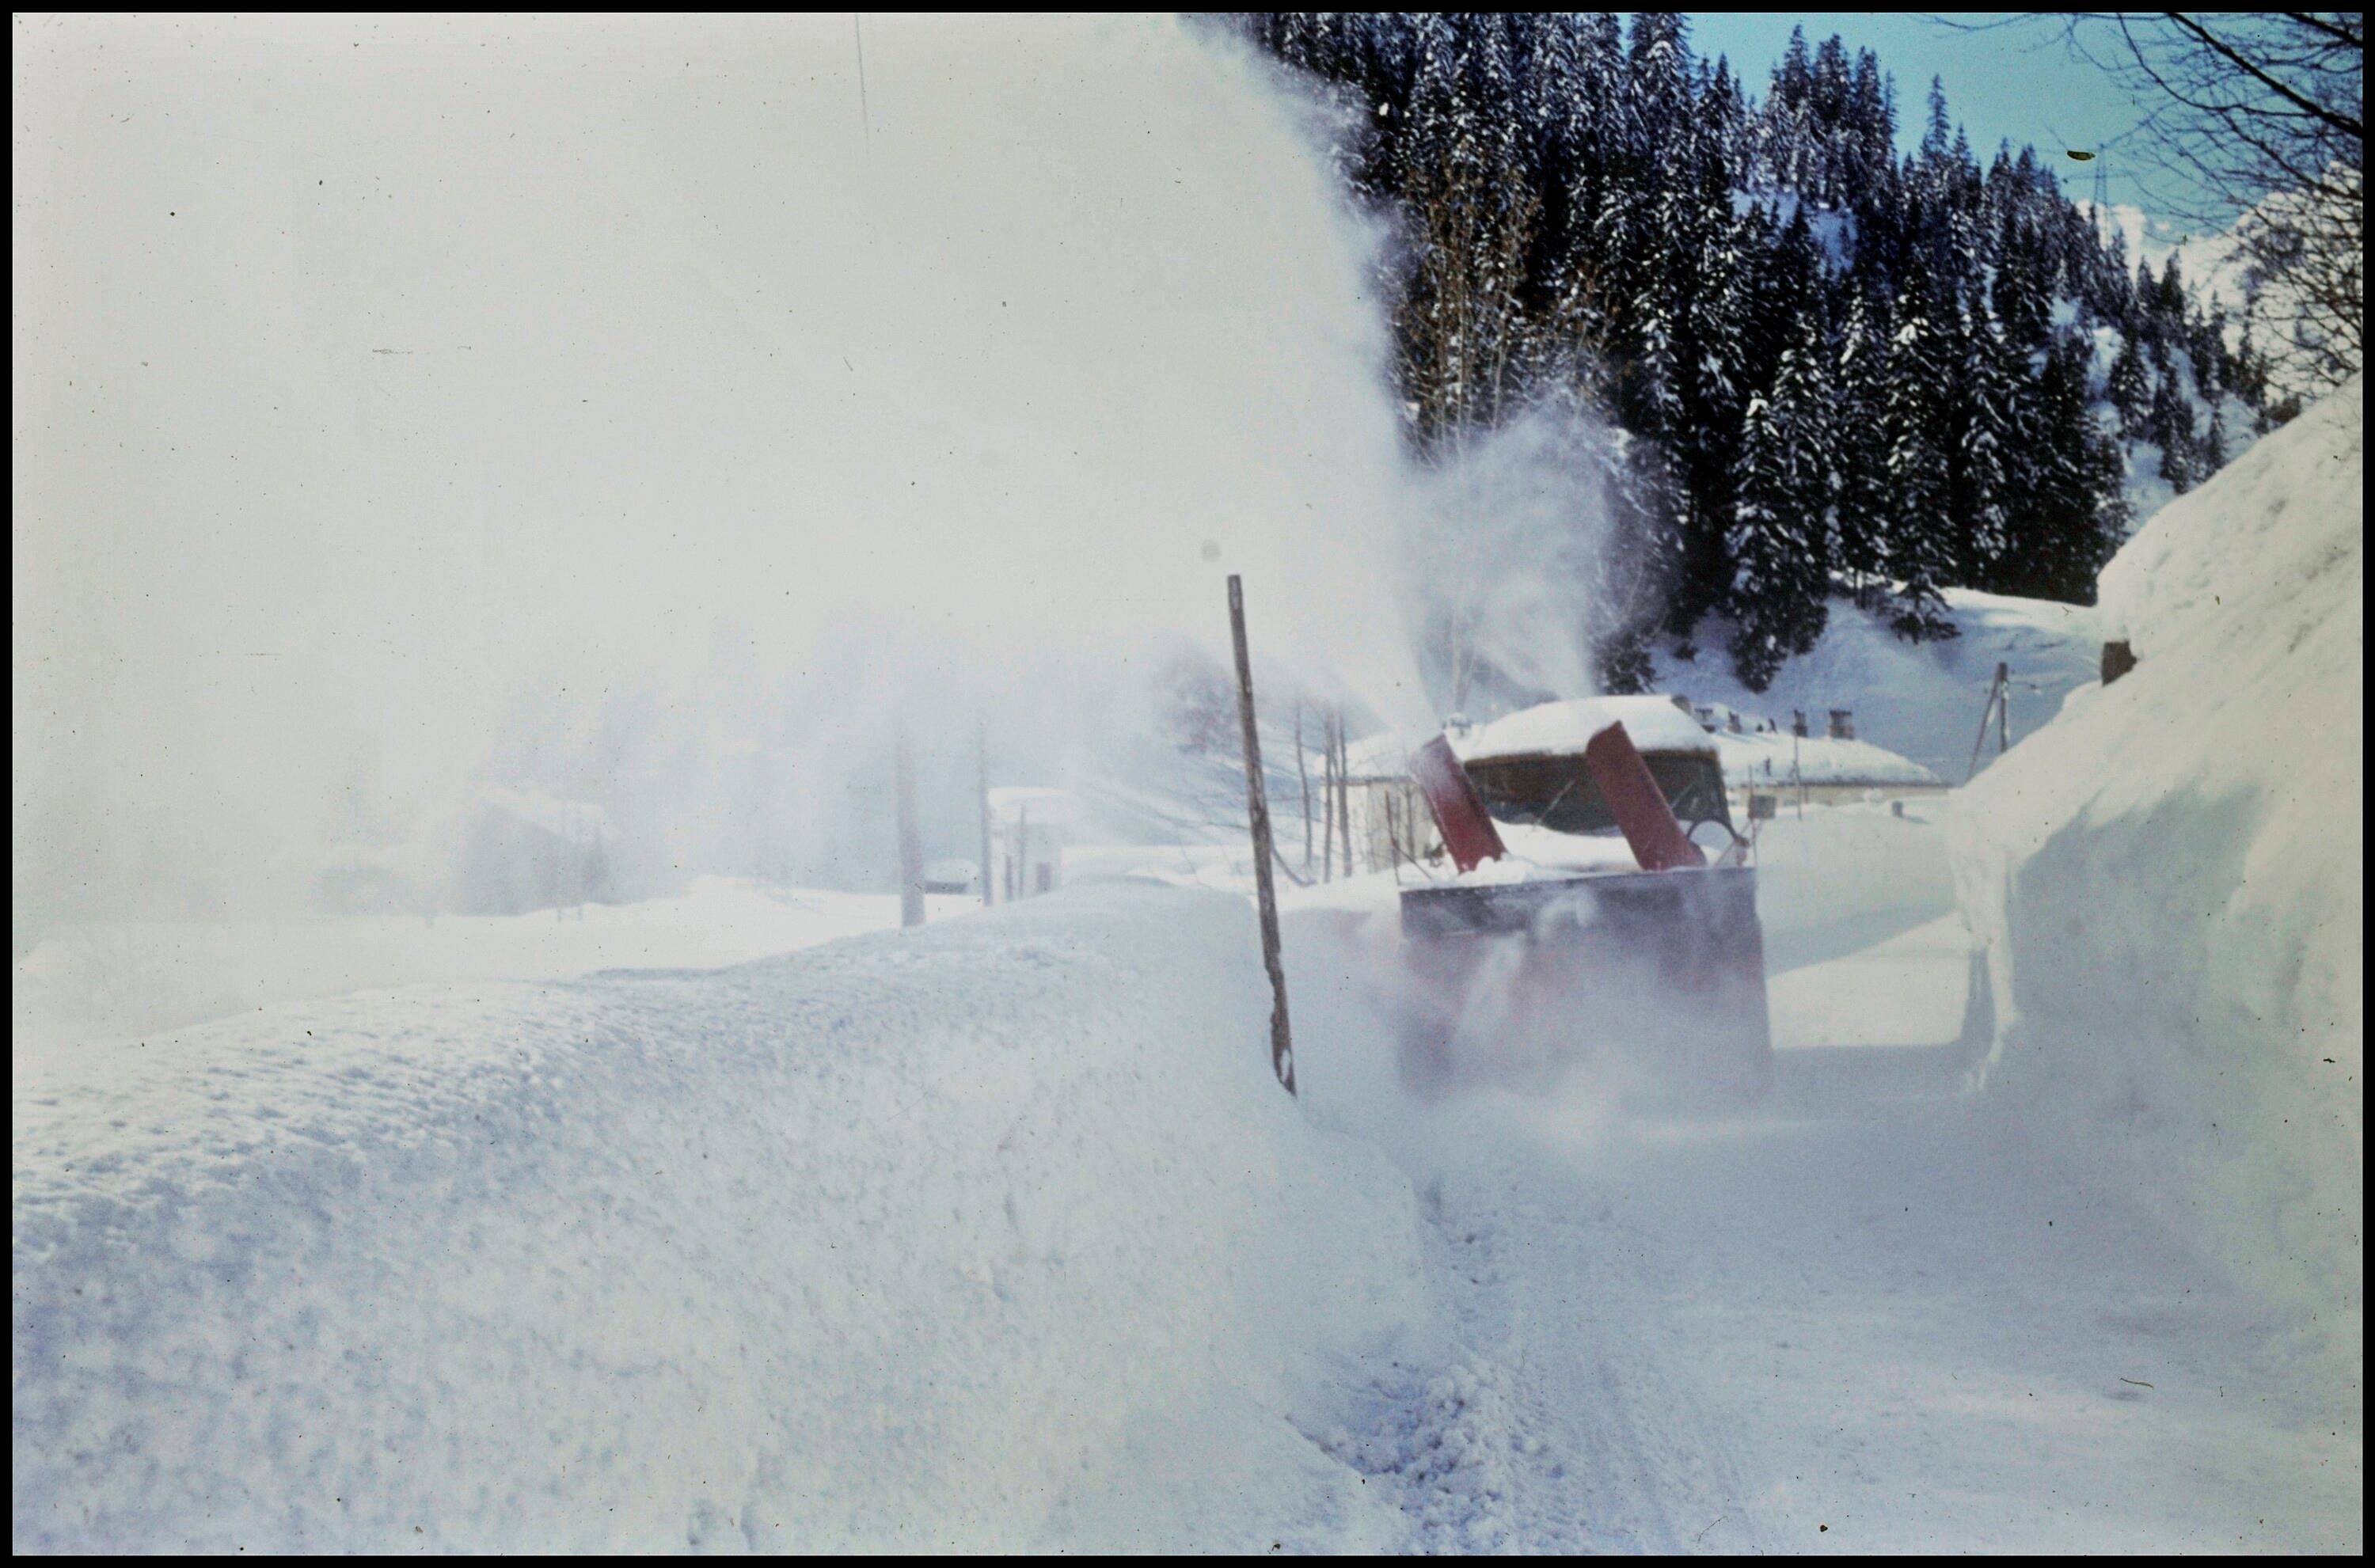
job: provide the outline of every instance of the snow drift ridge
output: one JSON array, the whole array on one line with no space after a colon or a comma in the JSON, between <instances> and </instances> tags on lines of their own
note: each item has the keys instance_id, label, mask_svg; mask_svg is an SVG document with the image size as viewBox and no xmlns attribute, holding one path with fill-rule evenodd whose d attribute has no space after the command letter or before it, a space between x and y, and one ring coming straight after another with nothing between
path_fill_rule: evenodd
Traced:
<instances>
[{"instance_id":1,"label":"snow drift ridge","mask_svg":"<svg viewBox=\"0 0 2375 1568\"><path fill-rule=\"evenodd\" d=\"M1285 1421L1316 1350L1353 1349L1416 1310L1416 1222L1407 1185L1377 1156L1313 1128L1270 1079L1262 1046L1268 1000L1240 900L1117 886L714 973L615 973L572 984L435 988L308 1005L39 1066L14 1089L12 1537L18 1550L910 1547L1268 1545L1330 1498L1328 1545L1388 1539L1385 1508ZM1184 1497L1132 1477L1179 1474L1189 1453L1209 1484Z\"/></svg>"}]
</instances>

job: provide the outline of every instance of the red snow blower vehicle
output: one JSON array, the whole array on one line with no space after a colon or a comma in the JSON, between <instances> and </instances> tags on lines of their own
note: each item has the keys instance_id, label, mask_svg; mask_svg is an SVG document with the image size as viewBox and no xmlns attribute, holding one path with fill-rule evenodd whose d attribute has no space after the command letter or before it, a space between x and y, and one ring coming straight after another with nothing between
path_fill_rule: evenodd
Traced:
<instances>
[{"instance_id":1,"label":"red snow blower vehicle","mask_svg":"<svg viewBox=\"0 0 2375 1568\"><path fill-rule=\"evenodd\" d=\"M1439 1091L1484 1081L1540 1090L1580 1073L1616 1102L1642 1109L1743 1103L1770 1087L1772 1066L1762 937L1749 843L1731 825L1716 745L1687 713L1665 698L1610 698L1546 704L1483 727L1458 746L1441 735L1411 755L1412 778L1427 803L1456 875L1400 892L1403 949L1412 989L1402 1043L1403 1074L1416 1088Z\"/></svg>"}]
</instances>

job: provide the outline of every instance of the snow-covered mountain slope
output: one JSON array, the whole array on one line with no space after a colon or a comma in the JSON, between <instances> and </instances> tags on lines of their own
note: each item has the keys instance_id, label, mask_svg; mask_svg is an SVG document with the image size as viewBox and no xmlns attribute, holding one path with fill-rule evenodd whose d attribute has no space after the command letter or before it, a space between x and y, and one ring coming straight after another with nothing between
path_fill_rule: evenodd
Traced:
<instances>
[{"instance_id":1,"label":"snow-covered mountain slope","mask_svg":"<svg viewBox=\"0 0 2375 1568\"><path fill-rule=\"evenodd\" d=\"M2320 375L2322 355L2310 351L2322 345L2325 336L2314 301L2304 296L2297 281L2282 277L2256 281L2249 236L2255 226L2265 224L2272 232L2318 231L2322 221L2298 192L2274 192L2224 231L2180 238L2176 245L2158 245L2160 252L2173 251L2185 276L2205 301L2225 310L2237 336L2248 328L2267 356L2270 384L2276 393L2310 400L2330 383ZM2332 172L2337 180L2355 181L2362 177L2338 168ZM2154 254L2131 243L2132 254Z\"/></svg>"},{"instance_id":2,"label":"snow-covered mountain slope","mask_svg":"<svg viewBox=\"0 0 2375 1568\"><path fill-rule=\"evenodd\" d=\"M1312 1126L1269 1077L1266 989L1243 901L1162 888L1104 888L720 972L447 987L289 1007L166 1038L20 1065L12 1088L12 1539L18 1550L1178 1546L1356 1548L1389 1538L1391 1519L1354 1475L1301 1440L1287 1420L1327 1353L1355 1350L1418 1313L1416 1223L1408 1185L1377 1155Z\"/></svg>"},{"instance_id":3,"label":"snow-covered mountain slope","mask_svg":"<svg viewBox=\"0 0 2375 1568\"><path fill-rule=\"evenodd\" d=\"M2154 1203L2191 1239L2259 1281L2356 1304L2363 1288L2363 382L2352 383L2155 517L2101 574L2103 624L2133 643L2142 663L2113 687L2086 689L1965 795L1952 821L1961 901L1989 945L2000 1032L1988 1079L2033 1133L2051 1138L2081 1167Z\"/></svg>"},{"instance_id":4,"label":"snow-covered mountain slope","mask_svg":"<svg viewBox=\"0 0 2375 1568\"><path fill-rule=\"evenodd\" d=\"M1827 630L1813 652L1788 660L1766 692L1752 692L1737 682L1720 651L1730 630L1714 620L1699 629L1696 659L1684 662L1660 647L1655 684L1658 690L1686 695L1696 705L1719 704L1771 717L1787 728L1791 710L1804 711L1814 734L1822 735L1831 708L1850 710L1858 738L1917 762L1949 784L1964 782L1995 666L2008 664L2013 686L2011 726L2015 740L2043 724L2074 689L2097 677L2102 639L2093 608L1949 587L1945 591L1946 615L1961 634L1951 639L1912 645L1890 631L1885 619L1838 597L1831 601ZM1992 729L1979 764L1984 769L1996 751Z\"/></svg>"}]
</instances>

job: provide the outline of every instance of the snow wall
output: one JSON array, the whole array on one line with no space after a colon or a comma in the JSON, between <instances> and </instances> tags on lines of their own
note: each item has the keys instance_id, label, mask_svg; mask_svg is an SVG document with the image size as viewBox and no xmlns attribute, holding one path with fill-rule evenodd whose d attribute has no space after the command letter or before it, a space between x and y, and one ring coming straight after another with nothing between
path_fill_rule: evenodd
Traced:
<instances>
[{"instance_id":1,"label":"snow wall","mask_svg":"<svg viewBox=\"0 0 2375 1568\"><path fill-rule=\"evenodd\" d=\"M567 984L435 987L314 1003L22 1069L14 1087L12 1527L18 1550L904 1548L1360 1545L1393 1539L1387 1511L1289 1421L1321 1353L1372 1348L1422 1311L1411 1191L1378 1154L1312 1126L1269 1075L1266 991L1242 899L1118 885L719 972L617 972ZM1176 1495L1188 1458L1210 1484Z\"/></svg>"},{"instance_id":2,"label":"snow wall","mask_svg":"<svg viewBox=\"0 0 2375 1568\"><path fill-rule=\"evenodd\" d=\"M2118 683L2075 690L2055 721L2024 741L1960 796L1949 824L1959 898L1988 949L1999 1033L1984 1075L2026 1127L2109 1185L2135 1194L2213 1260L2282 1295L2356 1309L2363 1294L2363 383L2353 382L2154 517L2101 573L2101 616L2110 636L2130 639L2141 664Z\"/></svg>"}]
</instances>

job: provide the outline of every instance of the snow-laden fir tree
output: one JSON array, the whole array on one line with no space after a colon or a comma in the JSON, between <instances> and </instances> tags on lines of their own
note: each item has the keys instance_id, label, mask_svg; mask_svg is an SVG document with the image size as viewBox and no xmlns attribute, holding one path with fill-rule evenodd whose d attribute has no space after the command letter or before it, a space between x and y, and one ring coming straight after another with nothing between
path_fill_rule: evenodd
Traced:
<instances>
[{"instance_id":1,"label":"snow-laden fir tree","mask_svg":"<svg viewBox=\"0 0 2375 1568\"><path fill-rule=\"evenodd\" d=\"M1961 360L1952 380L1956 446L1952 472L1956 581L1992 589L2010 545L2010 518L2024 491L2015 477L2024 441L2021 402L2027 377L1975 290L1957 314L1954 345Z\"/></svg>"},{"instance_id":2,"label":"snow-laden fir tree","mask_svg":"<svg viewBox=\"0 0 2375 1568\"><path fill-rule=\"evenodd\" d=\"M2162 448L2160 473L2177 493L2184 494L2198 482L2196 442L2192 402L2184 394L2179 375L2173 366L2161 374L2146 422L2146 434Z\"/></svg>"},{"instance_id":3,"label":"snow-laden fir tree","mask_svg":"<svg viewBox=\"0 0 2375 1568\"><path fill-rule=\"evenodd\" d=\"M1817 319L1806 313L1782 355L1770 395L1753 397L1745 413L1728 550L1734 572L1729 603L1735 628L1730 646L1733 670L1751 690L1764 691L1787 657L1811 650L1827 623L1830 572L1827 556L1832 490L1832 416L1827 352Z\"/></svg>"},{"instance_id":4,"label":"snow-laden fir tree","mask_svg":"<svg viewBox=\"0 0 2375 1568\"><path fill-rule=\"evenodd\" d=\"M2151 380L2137 337L2125 338L2109 370L2106 388L2109 400L2118 419L2121 435L2139 440L2145 435L2154 395Z\"/></svg>"},{"instance_id":5,"label":"snow-laden fir tree","mask_svg":"<svg viewBox=\"0 0 2375 1568\"><path fill-rule=\"evenodd\" d=\"M1895 506L1883 420L1887 403L1887 354L1891 323L1887 304L1859 290L1851 292L1833 363L1836 494L1829 560L1843 589L1866 608L1878 607L1885 595L1887 540Z\"/></svg>"},{"instance_id":6,"label":"snow-laden fir tree","mask_svg":"<svg viewBox=\"0 0 2375 1568\"><path fill-rule=\"evenodd\" d=\"M1883 542L1884 571L1895 583L1896 604L1890 624L1899 634L1913 642L1953 636L1956 629L1944 614L1943 594L1953 566L1949 477L1948 383L1933 313L1936 302L1920 272L1896 302L1896 323L1887 355L1883 430L1886 444L1889 510Z\"/></svg>"}]
</instances>

